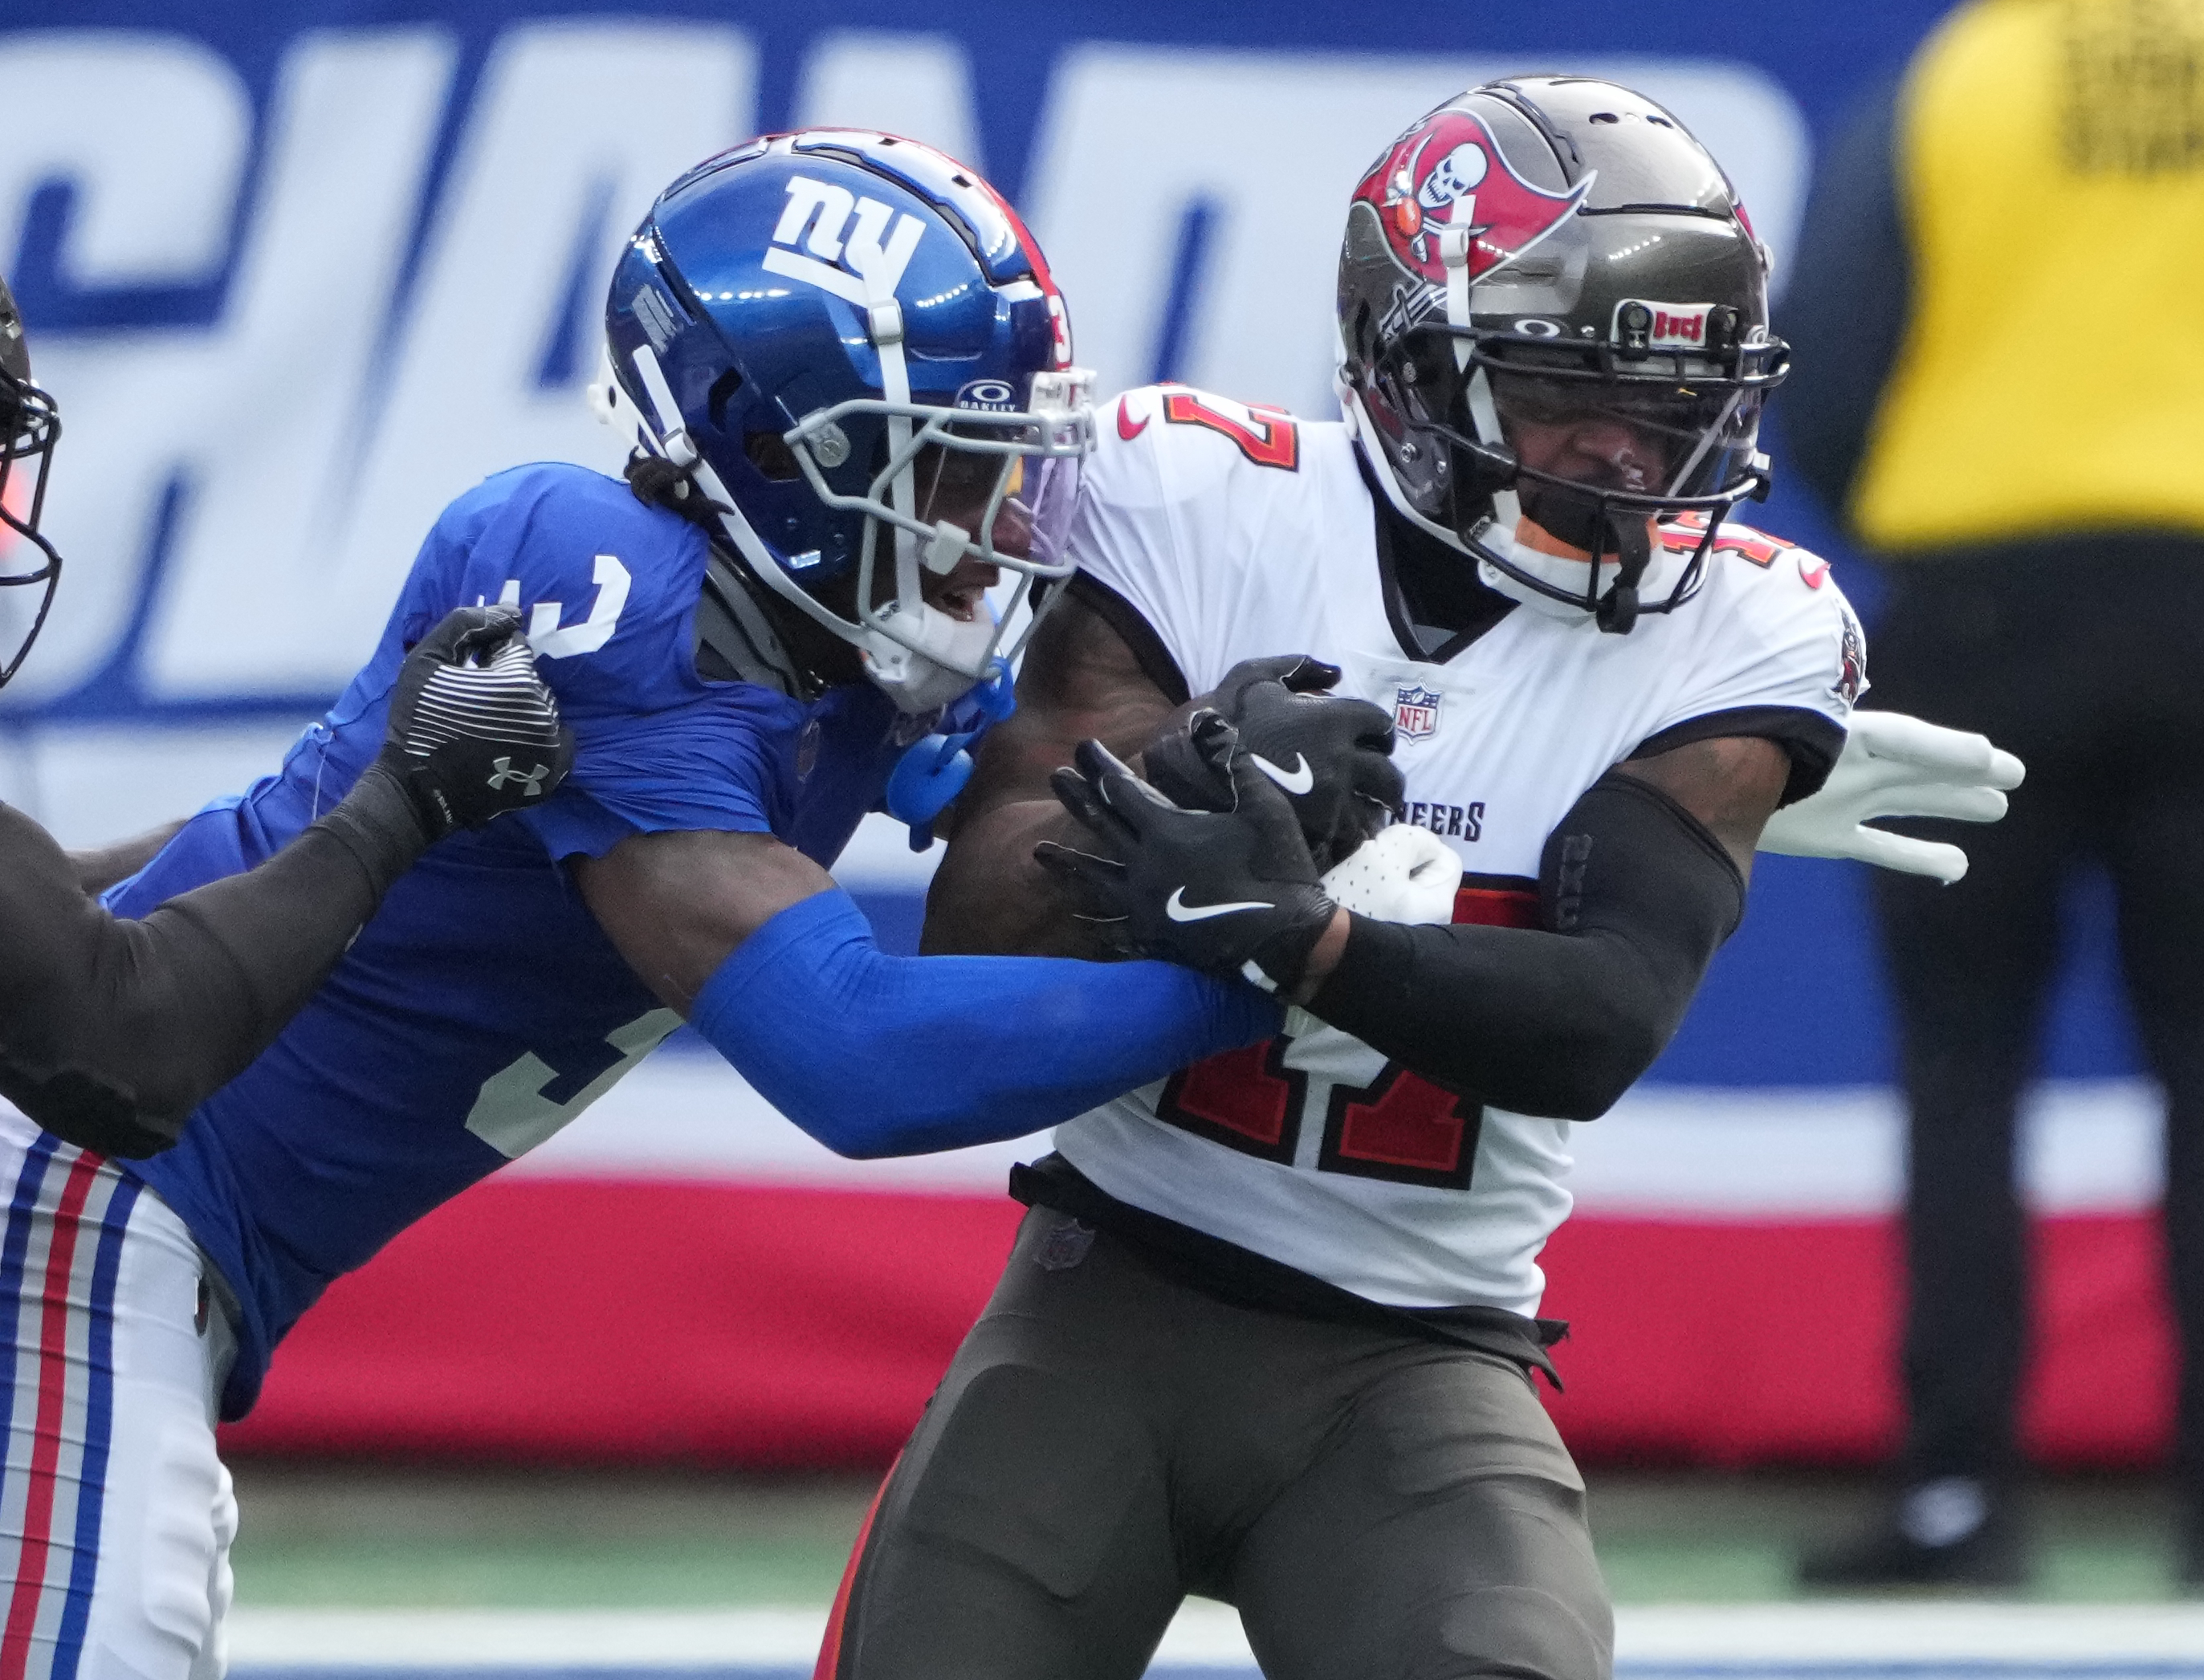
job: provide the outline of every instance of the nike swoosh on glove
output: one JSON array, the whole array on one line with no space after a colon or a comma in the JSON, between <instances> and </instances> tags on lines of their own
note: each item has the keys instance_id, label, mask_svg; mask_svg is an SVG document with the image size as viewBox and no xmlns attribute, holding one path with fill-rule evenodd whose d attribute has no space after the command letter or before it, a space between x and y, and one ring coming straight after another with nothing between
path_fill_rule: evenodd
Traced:
<instances>
[{"instance_id":1,"label":"nike swoosh on glove","mask_svg":"<svg viewBox=\"0 0 2204 1680\"><path fill-rule=\"evenodd\" d=\"M1132 951L1219 974L1260 974L1279 991L1293 991L1337 908L1325 894L1290 800L1238 745L1233 729L1214 713L1199 719L1191 740L1233 795L1233 808L1221 813L1182 809L1092 739L1076 748L1075 768L1057 770L1051 781L1058 799L1094 837L1099 850L1091 853L1044 842L1035 846L1036 861L1075 887Z\"/></svg>"},{"instance_id":2,"label":"nike swoosh on glove","mask_svg":"<svg viewBox=\"0 0 2204 1680\"><path fill-rule=\"evenodd\" d=\"M1320 870L1343 860L1384 825L1403 797L1404 778L1392 758L1395 732L1389 715L1370 701L1330 694L1342 675L1339 668L1305 655L1284 655L1242 661L1228 671L1202 708L1219 713L1237 732L1239 748L1292 800L1295 814ZM1222 812L1233 808L1234 796L1228 774L1201 754L1192 737L1193 717L1183 730L1173 731L1143 751L1146 779L1182 808Z\"/></svg>"},{"instance_id":3,"label":"nike swoosh on glove","mask_svg":"<svg viewBox=\"0 0 2204 1680\"><path fill-rule=\"evenodd\" d=\"M2022 761L1978 734L1952 731L1902 713L1862 709L1852 713L1842 754L1820 791L1775 813L1763 827L1757 849L1793 855L1854 859L1895 871L1928 876L1950 885L1965 875L1969 862L1964 849L1955 844L1928 841L1868 825L1889 818L1931 817L1977 822L1996 822L2007 810L2006 791L2019 786L2025 774Z\"/></svg>"},{"instance_id":4,"label":"nike swoosh on glove","mask_svg":"<svg viewBox=\"0 0 2204 1680\"><path fill-rule=\"evenodd\" d=\"M477 828L508 811L540 807L562 780L573 762L574 743L550 690L536 670L533 654L519 633L519 614L509 606L490 606L456 608L408 653L394 689L385 743L378 761L398 776L432 841L462 827Z\"/></svg>"}]
</instances>

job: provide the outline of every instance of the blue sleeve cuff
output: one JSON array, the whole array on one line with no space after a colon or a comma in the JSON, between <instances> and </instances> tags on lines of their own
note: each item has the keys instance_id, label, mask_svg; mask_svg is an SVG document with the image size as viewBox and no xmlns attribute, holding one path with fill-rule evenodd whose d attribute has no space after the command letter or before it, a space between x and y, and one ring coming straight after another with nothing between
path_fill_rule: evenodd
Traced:
<instances>
[{"instance_id":1,"label":"blue sleeve cuff","mask_svg":"<svg viewBox=\"0 0 2204 1680\"><path fill-rule=\"evenodd\" d=\"M1051 1127L1204 1057L1275 1035L1283 1021L1278 1006L1251 988L1163 962L1097 963L1039 957L891 957L880 952L862 912L838 889L808 897L773 917L729 957L697 996L690 1023L793 1122L839 1153L860 1157L921 1153L1016 1137Z\"/></svg>"}]
</instances>

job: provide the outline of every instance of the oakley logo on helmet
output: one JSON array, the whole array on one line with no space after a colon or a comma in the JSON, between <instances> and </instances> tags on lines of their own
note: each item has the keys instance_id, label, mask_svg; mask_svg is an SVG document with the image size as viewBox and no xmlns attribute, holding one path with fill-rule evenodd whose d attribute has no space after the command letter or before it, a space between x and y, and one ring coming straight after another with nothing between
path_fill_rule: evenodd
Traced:
<instances>
[{"instance_id":1,"label":"oakley logo on helmet","mask_svg":"<svg viewBox=\"0 0 2204 1680\"><path fill-rule=\"evenodd\" d=\"M954 406L959 409L998 412L1010 412L1018 410L1017 392L1008 381L989 378L969 382L959 389L954 399Z\"/></svg>"},{"instance_id":2,"label":"oakley logo on helmet","mask_svg":"<svg viewBox=\"0 0 2204 1680\"><path fill-rule=\"evenodd\" d=\"M892 299L924 233L925 223L908 212L898 216L891 206L869 198L858 198L841 186L796 175L786 182L787 200L761 264L767 270L821 287L861 306ZM809 256L791 248L800 243Z\"/></svg>"},{"instance_id":3,"label":"oakley logo on helmet","mask_svg":"<svg viewBox=\"0 0 2204 1680\"><path fill-rule=\"evenodd\" d=\"M1590 174L1567 193L1546 192L1517 175L1482 120L1450 108L1435 114L1397 141L1359 186L1354 197L1376 209L1395 255L1402 266L1437 284L1446 280L1437 234L1442 228L1465 228L1470 235L1468 275L1472 281L1525 253L1574 210L1593 182Z\"/></svg>"}]
</instances>

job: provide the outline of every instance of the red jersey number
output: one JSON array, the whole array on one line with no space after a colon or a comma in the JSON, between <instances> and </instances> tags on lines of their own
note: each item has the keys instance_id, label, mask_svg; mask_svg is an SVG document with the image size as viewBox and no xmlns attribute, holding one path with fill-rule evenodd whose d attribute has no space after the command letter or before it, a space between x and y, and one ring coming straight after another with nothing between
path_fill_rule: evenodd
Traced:
<instances>
[{"instance_id":1,"label":"red jersey number","mask_svg":"<svg viewBox=\"0 0 2204 1680\"><path fill-rule=\"evenodd\" d=\"M1246 423L1204 403L1197 393L1177 390L1165 393L1163 414L1169 423L1200 425L1230 438L1249 462L1289 471L1298 469L1298 431L1296 423L1284 412L1247 405L1252 423Z\"/></svg>"}]
</instances>

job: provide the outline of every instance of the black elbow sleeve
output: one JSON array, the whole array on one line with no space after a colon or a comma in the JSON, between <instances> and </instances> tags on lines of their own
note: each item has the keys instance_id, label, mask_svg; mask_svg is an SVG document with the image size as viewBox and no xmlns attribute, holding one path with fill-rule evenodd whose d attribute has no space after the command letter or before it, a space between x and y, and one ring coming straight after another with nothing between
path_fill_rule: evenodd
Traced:
<instances>
[{"instance_id":1,"label":"black elbow sleeve","mask_svg":"<svg viewBox=\"0 0 2204 1680\"><path fill-rule=\"evenodd\" d=\"M1549 838L1541 863L1541 929L1402 925L1355 917L1342 958L1310 1005L1312 1011L1431 1080L1514 1111L1568 1119L1593 1119L1611 1107L1668 1044L1713 955L1741 919L1745 884L1734 864L1705 826L1660 790L1627 774L1610 772L1583 796Z\"/></svg>"}]
</instances>

